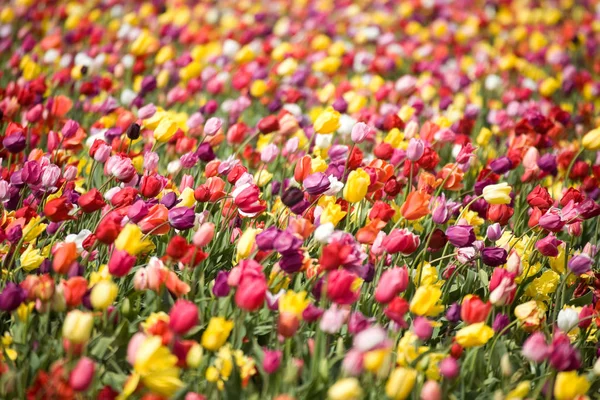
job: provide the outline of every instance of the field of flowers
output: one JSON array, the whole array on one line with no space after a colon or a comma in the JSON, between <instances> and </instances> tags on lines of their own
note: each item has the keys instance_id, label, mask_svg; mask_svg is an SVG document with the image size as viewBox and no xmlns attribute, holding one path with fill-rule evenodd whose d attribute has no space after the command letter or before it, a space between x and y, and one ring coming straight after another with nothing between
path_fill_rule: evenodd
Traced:
<instances>
[{"instance_id":1,"label":"field of flowers","mask_svg":"<svg viewBox=\"0 0 600 400\"><path fill-rule=\"evenodd\" d=\"M3 0L0 9L0 399L289 400L594 399L600 395L600 253L600 2L593 0L387 0L227 0L65 1Z\"/></svg>"}]
</instances>

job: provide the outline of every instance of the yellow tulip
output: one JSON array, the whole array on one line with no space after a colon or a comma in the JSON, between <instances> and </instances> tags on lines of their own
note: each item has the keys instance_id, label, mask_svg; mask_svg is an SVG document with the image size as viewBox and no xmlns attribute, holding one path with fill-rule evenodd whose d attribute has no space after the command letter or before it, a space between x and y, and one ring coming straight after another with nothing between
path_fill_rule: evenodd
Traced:
<instances>
[{"instance_id":1,"label":"yellow tulip","mask_svg":"<svg viewBox=\"0 0 600 400\"><path fill-rule=\"evenodd\" d=\"M90 337L94 323L93 315L90 313L83 312L79 310L72 310L67 315L64 321L62 331L62 336L70 341L74 343L85 343Z\"/></svg>"},{"instance_id":2,"label":"yellow tulip","mask_svg":"<svg viewBox=\"0 0 600 400\"><path fill-rule=\"evenodd\" d=\"M204 348L211 351L215 351L222 347L227 340L234 326L233 321L228 321L221 317L212 317L201 339L201 343Z\"/></svg>"},{"instance_id":3,"label":"yellow tulip","mask_svg":"<svg viewBox=\"0 0 600 400\"><path fill-rule=\"evenodd\" d=\"M162 143L167 142L174 136L177 131L178 127L176 123L169 117L163 117L160 121L158 125L155 129L153 135L157 142Z\"/></svg>"},{"instance_id":4,"label":"yellow tulip","mask_svg":"<svg viewBox=\"0 0 600 400\"><path fill-rule=\"evenodd\" d=\"M30 244L24 252L20 256L21 267L27 272L33 271L39 267L45 259L41 254L40 250L35 248Z\"/></svg>"},{"instance_id":5,"label":"yellow tulip","mask_svg":"<svg viewBox=\"0 0 600 400\"><path fill-rule=\"evenodd\" d=\"M465 348L482 346L487 343L489 339L493 337L494 333L493 329L488 326L483 322L472 324L459 330L456 334L456 342Z\"/></svg>"},{"instance_id":6,"label":"yellow tulip","mask_svg":"<svg viewBox=\"0 0 600 400\"><path fill-rule=\"evenodd\" d=\"M115 241L115 247L119 250L124 250L131 255L137 255L143 251L147 251L153 248L153 244L151 240L145 239L141 230L136 224L127 224L122 230Z\"/></svg>"},{"instance_id":7,"label":"yellow tulip","mask_svg":"<svg viewBox=\"0 0 600 400\"><path fill-rule=\"evenodd\" d=\"M487 186L483 188L483 196L486 201L490 204L509 204L511 201L510 193L512 189L507 183L503 182L501 183Z\"/></svg>"},{"instance_id":8,"label":"yellow tulip","mask_svg":"<svg viewBox=\"0 0 600 400\"><path fill-rule=\"evenodd\" d=\"M387 396L395 400L403 400L409 397L416 381L417 375L417 371L413 369L400 367L395 369L390 375L385 388Z\"/></svg>"},{"instance_id":9,"label":"yellow tulip","mask_svg":"<svg viewBox=\"0 0 600 400\"><path fill-rule=\"evenodd\" d=\"M364 199L368 191L368 188L370 184L370 175L361 168L359 168L350 173L343 191L344 199L352 203L359 202Z\"/></svg>"},{"instance_id":10,"label":"yellow tulip","mask_svg":"<svg viewBox=\"0 0 600 400\"><path fill-rule=\"evenodd\" d=\"M576 371L571 371L567 372L560 372L557 374L554 386L554 395L557 400L571 400L580 395L585 395L590 387L590 383L585 376L579 376Z\"/></svg>"},{"instance_id":11,"label":"yellow tulip","mask_svg":"<svg viewBox=\"0 0 600 400\"><path fill-rule=\"evenodd\" d=\"M422 316L435 316L442 312L444 308L439 302L442 294L441 289L435 286L429 285L425 286L420 286L415 293L410 304L410 311L415 314Z\"/></svg>"},{"instance_id":12,"label":"yellow tulip","mask_svg":"<svg viewBox=\"0 0 600 400\"><path fill-rule=\"evenodd\" d=\"M248 228L242 235L239 240L237 245L236 254L238 260L248 258L251 254L255 246L255 238L257 234L261 231L260 229Z\"/></svg>"},{"instance_id":13,"label":"yellow tulip","mask_svg":"<svg viewBox=\"0 0 600 400\"><path fill-rule=\"evenodd\" d=\"M91 292L90 299L91 303L94 308L98 310L104 310L108 308L113 303L116 298L118 294L118 286L114 282L110 281L104 281L104 280L97 283L93 288Z\"/></svg>"},{"instance_id":14,"label":"yellow tulip","mask_svg":"<svg viewBox=\"0 0 600 400\"><path fill-rule=\"evenodd\" d=\"M279 300L279 309L280 313L290 313L296 315L296 317L300 319L304 310L308 307L310 301L307 297L307 291L295 292L289 289Z\"/></svg>"},{"instance_id":15,"label":"yellow tulip","mask_svg":"<svg viewBox=\"0 0 600 400\"><path fill-rule=\"evenodd\" d=\"M597 128L590 131L584 136L582 140L582 144L585 149L595 151L600 150L600 128Z\"/></svg>"},{"instance_id":16,"label":"yellow tulip","mask_svg":"<svg viewBox=\"0 0 600 400\"><path fill-rule=\"evenodd\" d=\"M333 385L329 388L328 393L328 400L357 400L361 398L363 393L362 389L360 384L356 378L345 378L340 380L339 380Z\"/></svg>"},{"instance_id":17,"label":"yellow tulip","mask_svg":"<svg viewBox=\"0 0 600 400\"><path fill-rule=\"evenodd\" d=\"M340 126L340 114L332 108L328 108L328 109L322 112L317 118L314 123L314 129L316 133L326 134L335 132Z\"/></svg>"},{"instance_id":18,"label":"yellow tulip","mask_svg":"<svg viewBox=\"0 0 600 400\"><path fill-rule=\"evenodd\" d=\"M143 341L136 353L134 367L135 373L140 377L142 382L146 388L155 393L163 396L170 397L182 387L183 383L179 378L180 371L177 365L178 360L176 356L172 354L167 347L162 344L162 338L159 336L150 336Z\"/></svg>"}]
</instances>

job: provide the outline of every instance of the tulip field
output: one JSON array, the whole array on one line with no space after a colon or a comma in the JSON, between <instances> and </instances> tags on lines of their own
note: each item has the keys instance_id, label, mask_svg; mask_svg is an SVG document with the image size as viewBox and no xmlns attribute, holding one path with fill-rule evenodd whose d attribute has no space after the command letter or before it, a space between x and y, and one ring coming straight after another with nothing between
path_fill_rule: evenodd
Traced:
<instances>
[{"instance_id":1,"label":"tulip field","mask_svg":"<svg viewBox=\"0 0 600 400\"><path fill-rule=\"evenodd\" d=\"M0 399L55 400L264 400L471 400L579 400L600 398L600 3L596 0L139 0L2 0L0 8Z\"/></svg>"}]
</instances>

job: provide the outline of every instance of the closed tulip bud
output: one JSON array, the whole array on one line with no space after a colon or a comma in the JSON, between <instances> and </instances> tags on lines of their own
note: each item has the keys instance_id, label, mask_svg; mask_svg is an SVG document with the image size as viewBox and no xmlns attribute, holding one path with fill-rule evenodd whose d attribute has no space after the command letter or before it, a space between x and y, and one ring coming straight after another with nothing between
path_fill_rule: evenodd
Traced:
<instances>
[{"instance_id":1,"label":"closed tulip bud","mask_svg":"<svg viewBox=\"0 0 600 400\"><path fill-rule=\"evenodd\" d=\"M422 317L417 317L413 322L413 326L412 330L419 339L424 341L429 339L433 333L433 326L430 321L426 318Z\"/></svg>"},{"instance_id":2,"label":"closed tulip bud","mask_svg":"<svg viewBox=\"0 0 600 400\"><path fill-rule=\"evenodd\" d=\"M95 369L95 364L91 359L87 357L83 357L78 361L76 365L71 372L69 378L69 384L73 390L77 392L81 392L86 391L89 387L93 380Z\"/></svg>"},{"instance_id":3,"label":"closed tulip bud","mask_svg":"<svg viewBox=\"0 0 600 400\"><path fill-rule=\"evenodd\" d=\"M213 239L214 237L215 224L209 222L205 222L207 223L202 224L196 232L193 237L193 244L199 248L207 246Z\"/></svg>"},{"instance_id":4,"label":"closed tulip bud","mask_svg":"<svg viewBox=\"0 0 600 400\"><path fill-rule=\"evenodd\" d=\"M299 319L295 314L287 312L282 312L279 316L277 329L279 334L285 338L289 338L294 336L299 326Z\"/></svg>"},{"instance_id":5,"label":"closed tulip bud","mask_svg":"<svg viewBox=\"0 0 600 400\"><path fill-rule=\"evenodd\" d=\"M362 143L373 131L373 129L363 122L358 122L352 129L351 134L351 138L354 143Z\"/></svg>"},{"instance_id":6,"label":"closed tulip bud","mask_svg":"<svg viewBox=\"0 0 600 400\"><path fill-rule=\"evenodd\" d=\"M193 369L198 368L201 363L203 356L203 350L201 346L196 342L189 350L186 356L186 364L188 367Z\"/></svg>"},{"instance_id":7,"label":"closed tulip bud","mask_svg":"<svg viewBox=\"0 0 600 400\"><path fill-rule=\"evenodd\" d=\"M204 134L208 136L212 136L216 135L221 128L222 126L222 121L220 118L214 117L210 117L206 122L204 126Z\"/></svg>"},{"instance_id":8,"label":"closed tulip bud","mask_svg":"<svg viewBox=\"0 0 600 400\"><path fill-rule=\"evenodd\" d=\"M198 314L198 310L195 304L189 301L179 299L173 306L169 314L170 319L169 326L176 334L184 334L197 325L199 319Z\"/></svg>"},{"instance_id":9,"label":"closed tulip bud","mask_svg":"<svg viewBox=\"0 0 600 400\"><path fill-rule=\"evenodd\" d=\"M104 310L108 308L113 303L116 298L118 294L118 286L111 281L101 281L94 285L91 293L90 300L93 307L98 310Z\"/></svg>"},{"instance_id":10,"label":"closed tulip bud","mask_svg":"<svg viewBox=\"0 0 600 400\"><path fill-rule=\"evenodd\" d=\"M86 342L90 337L94 323L93 315L90 313L83 312L79 310L73 310L68 313L64 321L62 331L62 336L71 342L77 344Z\"/></svg>"},{"instance_id":11,"label":"closed tulip bud","mask_svg":"<svg viewBox=\"0 0 600 400\"><path fill-rule=\"evenodd\" d=\"M423 155L425 147L423 141L419 139L412 138L409 143L406 154L408 159L413 162L417 162Z\"/></svg>"},{"instance_id":12,"label":"closed tulip bud","mask_svg":"<svg viewBox=\"0 0 600 400\"><path fill-rule=\"evenodd\" d=\"M406 289L408 285L408 273L405 267L403 268L394 268L384 271L380 279L377 287L375 291L375 300L381 303L388 303L395 297Z\"/></svg>"},{"instance_id":13,"label":"closed tulip bud","mask_svg":"<svg viewBox=\"0 0 600 400\"><path fill-rule=\"evenodd\" d=\"M595 151L600 150L600 128L597 128L590 131L583 137L582 142L583 147L588 150Z\"/></svg>"},{"instance_id":14,"label":"closed tulip bud","mask_svg":"<svg viewBox=\"0 0 600 400\"><path fill-rule=\"evenodd\" d=\"M211 351L216 351L224 345L234 325L233 321L228 321L221 317L212 317L201 339L201 343L204 348Z\"/></svg>"},{"instance_id":15,"label":"closed tulip bud","mask_svg":"<svg viewBox=\"0 0 600 400\"><path fill-rule=\"evenodd\" d=\"M502 183L491 185L485 186L483 189L483 197L489 204L493 204L497 205L502 204L510 204L511 200L510 193L512 189L507 183L503 182Z\"/></svg>"},{"instance_id":16,"label":"closed tulip bud","mask_svg":"<svg viewBox=\"0 0 600 400\"><path fill-rule=\"evenodd\" d=\"M442 400L442 391L439 383L433 380L428 380L422 387L420 396L420 400Z\"/></svg>"},{"instance_id":17,"label":"closed tulip bud","mask_svg":"<svg viewBox=\"0 0 600 400\"><path fill-rule=\"evenodd\" d=\"M363 391L359 382L356 378L346 378L339 380L333 385L329 389L327 393L329 400L357 400L361 399L363 395Z\"/></svg>"},{"instance_id":18,"label":"closed tulip bud","mask_svg":"<svg viewBox=\"0 0 600 400\"><path fill-rule=\"evenodd\" d=\"M282 358L282 352L278 350L266 350L265 348L263 355L263 361L262 365L266 373L271 374L275 373L279 368L281 364Z\"/></svg>"},{"instance_id":19,"label":"closed tulip bud","mask_svg":"<svg viewBox=\"0 0 600 400\"><path fill-rule=\"evenodd\" d=\"M108 263L108 269L111 275L119 277L122 277L128 274L135 264L136 260L136 257L131 255L123 250L114 250Z\"/></svg>"},{"instance_id":20,"label":"closed tulip bud","mask_svg":"<svg viewBox=\"0 0 600 400\"><path fill-rule=\"evenodd\" d=\"M452 357L447 357L440 362L439 366L439 370L441 375L448 379L455 379L458 375L460 370L458 362Z\"/></svg>"},{"instance_id":21,"label":"closed tulip bud","mask_svg":"<svg viewBox=\"0 0 600 400\"><path fill-rule=\"evenodd\" d=\"M371 183L371 179L368 173L365 172L362 168L358 168L358 169L351 172L348 177L346 185L344 186L343 193L344 199L351 203L355 203L359 202L364 199L368 191L368 188Z\"/></svg>"},{"instance_id":22,"label":"closed tulip bud","mask_svg":"<svg viewBox=\"0 0 600 400\"><path fill-rule=\"evenodd\" d=\"M126 132L127 137L131 140L135 140L139 138L140 136L140 127L141 126L136 123L132 123L128 128Z\"/></svg>"},{"instance_id":23,"label":"closed tulip bud","mask_svg":"<svg viewBox=\"0 0 600 400\"><path fill-rule=\"evenodd\" d=\"M386 384L385 390L388 397L394 400L403 400L409 397L415 384L417 376L417 371L410 368L398 367L390 375Z\"/></svg>"}]
</instances>

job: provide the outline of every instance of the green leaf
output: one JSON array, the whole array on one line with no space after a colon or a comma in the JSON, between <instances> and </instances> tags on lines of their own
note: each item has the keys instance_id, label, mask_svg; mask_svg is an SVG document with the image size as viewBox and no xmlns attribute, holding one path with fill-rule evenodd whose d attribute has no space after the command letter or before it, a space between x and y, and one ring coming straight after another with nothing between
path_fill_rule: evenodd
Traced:
<instances>
[{"instance_id":1,"label":"green leaf","mask_svg":"<svg viewBox=\"0 0 600 400\"><path fill-rule=\"evenodd\" d=\"M569 302L568 304L574 306L583 306L587 304L591 304L592 303L593 295L591 291L580 297L574 299Z\"/></svg>"},{"instance_id":2,"label":"green leaf","mask_svg":"<svg viewBox=\"0 0 600 400\"><path fill-rule=\"evenodd\" d=\"M113 340L113 338L110 338L102 337L95 344L90 352L91 355L97 358L102 359Z\"/></svg>"}]
</instances>

